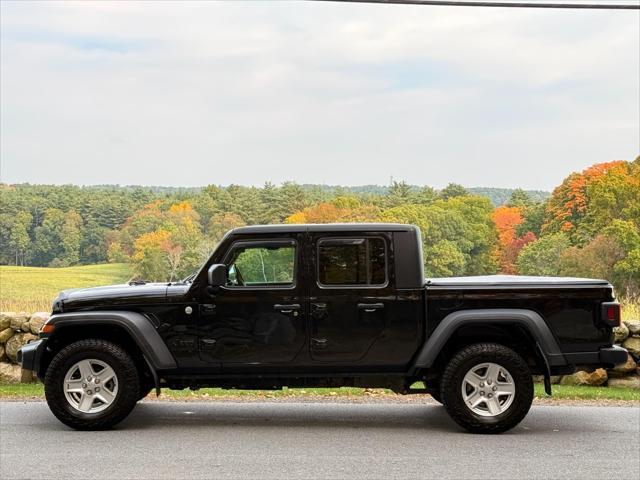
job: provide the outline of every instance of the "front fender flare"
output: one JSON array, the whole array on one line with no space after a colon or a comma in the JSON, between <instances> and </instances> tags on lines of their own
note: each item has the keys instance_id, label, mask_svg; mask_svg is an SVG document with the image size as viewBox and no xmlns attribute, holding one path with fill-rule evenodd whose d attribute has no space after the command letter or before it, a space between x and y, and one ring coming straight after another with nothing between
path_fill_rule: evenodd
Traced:
<instances>
[{"instance_id":1,"label":"front fender flare","mask_svg":"<svg viewBox=\"0 0 640 480\"><path fill-rule=\"evenodd\" d=\"M128 333L137 345L151 366L156 370L176 369L177 365L175 360L162 338L148 319L140 313L128 311L97 311L93 312L71 312L52 315L47 323L55 326L53 335L62 329L85 326L104 325L109 325L121 327Z\"/></svg>"},{"instance_id":2,"label":"front fender flare","mask_svg":"<svg viewBox=\"0 0 640 480\"><path fill-rule=\"evenodd\" d=\"M526 329L538 345L549 366L566 366L566 360L554 336L543 318L537 313L531 310L523 309L478 309L476 310L460 310L447 315L439 324L420 350L415 360L411 370L414 375L421 369L431 367L444 346L454 333L462 326L475 325L501 325L514 324L519 325Z\"/></svg>"}]
</instances>

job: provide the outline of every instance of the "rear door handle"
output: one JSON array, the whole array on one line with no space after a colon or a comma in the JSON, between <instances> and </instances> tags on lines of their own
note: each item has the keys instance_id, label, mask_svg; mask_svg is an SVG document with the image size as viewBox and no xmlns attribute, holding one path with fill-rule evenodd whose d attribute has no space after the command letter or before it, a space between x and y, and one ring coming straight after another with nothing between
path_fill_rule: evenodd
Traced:
<instances>
[{"instance_id":1,"label":"rear door handle","mask_svg":"<svg viewBox=\"0 0 640 480\"><path fill-rule=\"evenodd\" d=\"M275 304L274 307L275 310L285 314L299 311L301 307L300 304Z\"/></svg>"},{"instance_id":2,"label":"rear door handle","mask_svg":"<svg viewBox=\"0 0 640 480\"><path fill-rule=\"evenodd\" d=\"M357 306L358 310L363 310L368 313L371 313L377 310L380 310L384 308L384 304L382 303L373 303L369 304L365 303L358 303Z\"/></svg>"}]
</instances>

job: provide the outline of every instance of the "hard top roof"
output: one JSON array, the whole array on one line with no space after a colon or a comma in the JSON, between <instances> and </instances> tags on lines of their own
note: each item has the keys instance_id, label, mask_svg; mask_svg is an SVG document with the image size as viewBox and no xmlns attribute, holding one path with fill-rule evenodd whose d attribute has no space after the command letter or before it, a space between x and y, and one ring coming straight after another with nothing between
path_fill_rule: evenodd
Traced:
<instances>
[{"instance_id":1,"label":"hard top roof","mask_svg":"<svg viewBox=\"0 0 640 480\"><path fill-rule=\"evenodd\" d=\"M334 223L332 224L288 224L266 225L258 225L239 227L232 230L232 234L282 233L322 232L345 232L408 231L414 230L418 228L412 225L388 223Z\"/></svg>"}]
</instances>

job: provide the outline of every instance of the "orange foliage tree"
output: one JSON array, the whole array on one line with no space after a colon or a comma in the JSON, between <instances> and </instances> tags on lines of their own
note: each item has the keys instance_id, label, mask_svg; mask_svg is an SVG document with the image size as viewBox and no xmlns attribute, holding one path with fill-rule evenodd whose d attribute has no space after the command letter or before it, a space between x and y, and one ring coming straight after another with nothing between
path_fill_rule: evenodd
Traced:
<instances>
[{"instance_id":1,"label":"orange foliage tree","mask_svg":"<svg viewBox=\"0 0 640 480\"><path fill-rule=\"evenodd\" d=\"M285 221L285 223L293 224L308 223L317 223L321 224L341 222L347 223L376 221L379 215L380 210L375 206L368 204L362 204L358 199L351 197L338 197L330 202L323 202L311 207L306 208L291 215Z\"/></svg>"},{"instance_id":2,"label":"orange foliage tree","mask_svg":"<svg viewBox=\"0 0 640 480\"><path fill-rule=\"evenodd\" d=\"M516 261L519 254L523 247L537 238L532 232L527 232L523 235L519 237L516 233L517 227L523 223L522 207L499 206L492 212L492 218L498 233L498 243L494 255L495 259L498 263L502 273L511 274L517 273Z\"/></svg>"},{"instance_id":3,"label":"orange foliage tree","mask_svg":"<svg viewBox=\"0 0 640 480\"><path fill-rule=\"evenodd\" d=\"M499 206L493 211L492 218L497 228L500 245L504 247L512 242L516 235L516 228L524 221L520 207Z\"/></svg>"},{"instance_id":4,"label":"orange foliage tree","mask_svg":"<svg viewBox=\"0 0 640 480\"><path fill-rule=\"evenodd\" d=\"M502 250L500 259L499 260L502 273L515 274L519 273L517 267L517 260L520 253L525 246L533 242L537 239L535 233L528 231L523 235L515 238Z\"/></svg>"}]
</instances>

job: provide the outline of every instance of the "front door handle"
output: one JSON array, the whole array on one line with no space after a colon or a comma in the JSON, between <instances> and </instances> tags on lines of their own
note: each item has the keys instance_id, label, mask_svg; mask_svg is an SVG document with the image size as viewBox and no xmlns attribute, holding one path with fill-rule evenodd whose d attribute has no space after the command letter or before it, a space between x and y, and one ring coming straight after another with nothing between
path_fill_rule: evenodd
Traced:
<instances>
[{"instance_id":1,"label":"front door handle","mask_svg":"<svg viewBox=\"0 0 640 480\"><path fill-rule=\"evenodd\" d=\"M286 314L299 311L301 307L300 304L275 304L274 307L275 310L280 312Z\"/></svg>"},{"instance_id":2,"label":"front door handle","mask_svg":"<svg viewBox=\"0 0 640 480\"><path fill-rule=\"evenodd\" d=\"M312 338L311 341L312 347L316 349L324 349L327 347L327 343L328 343L326 338Z\"/></svg>"},{"instance_id":3,"label":"front door handle","mask_svg":"<svg viewBox=\"0 0 640 480\"><path fill-rule=\"evenodd\" d=\"M369 304L365 303L358 303L357 306L358 310L363 310L367 313L371 313L384 308L384 304L382 303L373 303Z\"/></svg>"}]
</instances>

